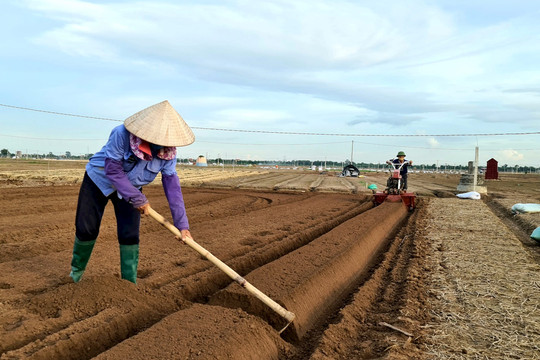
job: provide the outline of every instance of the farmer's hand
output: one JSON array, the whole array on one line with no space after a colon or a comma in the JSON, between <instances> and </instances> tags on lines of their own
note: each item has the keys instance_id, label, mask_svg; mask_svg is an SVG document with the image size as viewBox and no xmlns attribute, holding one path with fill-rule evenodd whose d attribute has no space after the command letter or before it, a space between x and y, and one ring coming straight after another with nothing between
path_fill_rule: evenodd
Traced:
<instances>
[{"instance_id":1,"label":"farmer's hand","mask_svg":"<svg viewBox=\"0 0 540 360\"><path fill-rule=\"evenodd\" d=\"M191 235L189 230L185 229L186 230L181 230L181 237L177 236L175 238L180 241L184 242L187 236L188 237L192 239L193 239L192 235Z\"/></svg>"},{"instance_id":2,"label":"farmer's hand","mask_svg":"<svg viewBox=\"0 0 540 360\"><path fill-rule=\"evenodd\" d=\"M413 164L413 161L411 160L408 161L410 166L411 165Z\"/></svg>"},{"instance_id":3,"label":"farmer's hand","mask_svg":"<svg viewBox=\"0 0 540 360\"><path fill-rule=\"evenodd\" d=\"M187 230L181 230L182 240L185 240L187 236L188 237L192 239L192 235L191 235L189 230L185 229Z\"/></svg>"},{"instance_id":4,"label":"farmer's hand","mask_svg":"<svg viewBox=\"0 0 540 360\"><path fill-rule=\"evenodd\" d=\"M148 215L149 213L150 208L150 204L148 203L145 204L137 208L138 211L143 215Z\"/></svg>"}]
</instances>

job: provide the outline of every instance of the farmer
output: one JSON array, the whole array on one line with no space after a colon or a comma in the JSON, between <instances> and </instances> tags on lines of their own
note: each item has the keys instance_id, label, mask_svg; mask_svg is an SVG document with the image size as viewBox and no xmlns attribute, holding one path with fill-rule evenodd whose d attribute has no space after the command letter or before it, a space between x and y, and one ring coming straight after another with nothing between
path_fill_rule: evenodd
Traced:
<instances>
[{"instance_id":1,"label":"farmer","mask_svg":"<svg viewBox=\"0 0 540 360\"><path fill-rule=\"evenodd\" d=\"M78 282L83 274L98 236L101 221L105 207L110 199L113 204L117 222L117 232L120 250L121 278L136 283L139 254L139 230L141 214L148 214L150 205L142 190L142 186L151 183L161 171L164 191L172 214L174 224L181 232L182 238L191 237L179 180L176 171L176 147L189 145L194 142L194 135L189 127L167 100L139 112L126 119L123 124L114 128L105 146L89 160L79 194L75 223L76 229L70 275L74 282Z\"/></svg>"},{"instance_id":2,"label":"farmer","mask_svg":"<svg viewBox=\"0 0 540 360\"><path fill-rule=\"evenodd\" d=\"M393 164L401 164L405 163L406 164L401 167L400 174L402 178L403 190L405 193L407 190L407 178L408 166L411 165L412 167L412 161L409 161L404 158L406 157L405 152L401 151L399 151L396 159L386 161L386 163L390 165ZM408 165L406 162L408 161Z\"/></svg>"}]
</instances>

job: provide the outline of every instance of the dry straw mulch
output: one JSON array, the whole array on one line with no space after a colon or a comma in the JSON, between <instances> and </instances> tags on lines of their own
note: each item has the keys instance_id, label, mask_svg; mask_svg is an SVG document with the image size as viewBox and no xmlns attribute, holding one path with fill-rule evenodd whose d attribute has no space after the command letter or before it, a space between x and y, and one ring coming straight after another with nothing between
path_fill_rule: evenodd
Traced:
<instances>
[{"instance_id":1,"label":"dry straw mulch","mask_svg":"<svg viewBox=\"0 0 540 360\"><path fill-rule=\"evenodd\" d=\"M435 359L540 359L540 266L522 244L482 201L453 199L435 199L427 206L431 218L427 220L427 238L433 245L432 261L435 269L431 278L431 308L434 321L426 326L429 331L428 350Z\"/></svg>"}]
</instances>

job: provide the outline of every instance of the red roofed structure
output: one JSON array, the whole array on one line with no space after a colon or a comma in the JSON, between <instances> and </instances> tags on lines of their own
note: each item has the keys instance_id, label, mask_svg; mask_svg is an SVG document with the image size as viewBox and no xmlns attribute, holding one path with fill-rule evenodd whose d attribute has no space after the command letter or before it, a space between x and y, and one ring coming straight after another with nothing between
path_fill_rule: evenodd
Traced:
<instances>
[{"instance_id":1,"label":"red roofed structure","mask_svg":"<svg viewBox=\"0 0 540 360\"><path fill-rule=\"evenodd\" d=\"M493 158L491 158L491 159L487 161L487 167L485 175L485 179L488 180L497 180L498 178L498 162Z\"/></svg>"}]
</instances>

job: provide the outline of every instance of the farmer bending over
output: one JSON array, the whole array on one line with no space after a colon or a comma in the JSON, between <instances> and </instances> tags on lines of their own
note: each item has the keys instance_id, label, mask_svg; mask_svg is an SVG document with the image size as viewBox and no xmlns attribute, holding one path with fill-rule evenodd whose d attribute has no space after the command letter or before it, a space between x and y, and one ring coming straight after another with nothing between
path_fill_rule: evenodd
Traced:
<instances>
[{"instance_id":1,"label":"farmer bending over","mask_svg":"<svg viewBox=\"0 0 540 360\"><path fill-rule=\"evenodd\" d=\"M140 216L149 212L150 204L141 190L143 186L152 182L161 171L164 191L169 204L175 226L181 231L182 238L191 237L179 180L176 170L176 147L189 145L194 142L194 135L189 127L167 100L139 112L126 119L123 124L114 128L105 146L89 160L79 194L75 223L76 229L70 275L74 282L78 282L83 274L96 241L105 207L110 199L113 204L117 222L117 232L120 250L121 278L136 283L139 254L139 236Z\"/></svg>"},{"instance_id":2,"label":"farmer bending over","mask_svg":"<svg viewBox=\"0 0 540 360\"><path fill-rule=\"evenodd\" d=\"M408 161L408 164L403 165L403 167L401 167L400 174L402 178L403 190L405 193L407 190L407 179L408 165L412 165L412 161L409 161L405 159L406 156L404 151L399 151L396 159L386 161L386 163L390 165L393 164L403 164L403 163Z\"/></svg>"}]
</instances>

